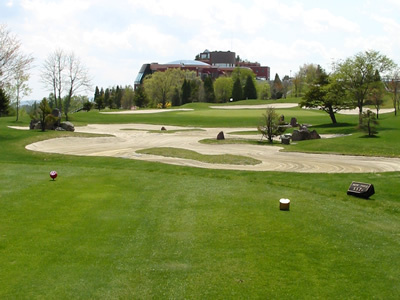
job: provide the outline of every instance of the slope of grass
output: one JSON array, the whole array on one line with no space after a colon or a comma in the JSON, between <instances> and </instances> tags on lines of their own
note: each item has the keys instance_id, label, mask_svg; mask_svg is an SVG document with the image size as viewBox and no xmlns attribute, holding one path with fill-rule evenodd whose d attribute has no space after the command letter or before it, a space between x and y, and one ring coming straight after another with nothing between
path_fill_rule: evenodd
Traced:
<instances>
[{"instance_id":1,"label":"slope of grass","mask_svg":"<svg viewBox=\"0 0 400 300\"><path fill-rule=\"evenodd\" d=\"M11 130L4 125L13 125L12 118L0 118L0 298L86 299L155 298L226 299L232 298L331 299L364 298L395 299L400 295L398 280L400 273L399 235L400 229L399 173L343 174L305 174L270 172L250 172L200 169L114 158L68 156L30 152L24 149L26 144L67 133ZM221 111L209 110L210 118L192 111L192 118L185 116L187 123L218 125L220 116L233 124L250 122L251 115L225 114ZM386 143L384 149L399 148L399 126L396 118L388 116L381 121L380 140ZM352 180L374 183L376 194L368 200L348 196L346 192ZM358 147L361 153L370 153L367 146L376 141L353 135L347 140L337 138L330 148ZM316 112L306 112L303 123L313 123L327 133L335 128L321 126L327 122L326 116ZM94 113L76 114L85 123L128 121ZM182 115L153 116L155 124L180 124ZM308 148L313 151L323 147L321 143L304 142L289 146ZM290 212L279 211L279 198L291 198ZM347 117L341 120L347 130L351 130L353 118ZM50 180L49 172L54 169L59 175L55 182ZM151 116L145 116L140 122L153 120Z\"/></svg>"}]
</instances>

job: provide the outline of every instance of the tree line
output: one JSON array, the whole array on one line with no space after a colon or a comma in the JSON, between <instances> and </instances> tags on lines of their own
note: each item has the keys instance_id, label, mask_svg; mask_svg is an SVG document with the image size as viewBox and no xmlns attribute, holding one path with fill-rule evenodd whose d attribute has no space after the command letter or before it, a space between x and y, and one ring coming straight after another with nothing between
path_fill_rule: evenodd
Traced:
<instances>
[{"instance_id":1,"label":"tree line","mask_svg":"<svg viewBox=\"0 0 400 300\"><path fill-rule=\"evenodd\" d=\"M96 87L94 95L94 103L99 110L107 107L111 109L129 109L134 106L141 107L158 107L163 108L182 105L193 102L219 103L249 99L280 99L289 96L303 98L299 105L325 110L331 119L332 123L336 123L335 113L339 110L349 108L359 108L359 124L362 125L364 105L375 105L378 118L384 95L391 94L395 116L400 107L398 96L400 83L400 69L391 59L377 51L372 50L358 53L351 57L334 62L333 71L329 74L319 65L305 64L291 77L285 75L282 80L277 73L272 81L257 81L251 69L236 67L229 76L221 76L215 79L208 76L201 78L194 72L171 68L163 72L156 72L146 77L143 84L134 89L130 86L117 86L104 89ZM68 114L81 108L88 110L94 105L87 97L80 96L81 92L92 90L92 81L88 70L74 52L68 52L58 49L48 55L41 68L41 80L50 93L46 101L50 108L58 108L68 121ZM0 116L8 115L11 101L15 104L17 118L21 98L31 93L28 84L33 57L21 51L21 43L4 25L0 25Z\"/></svg>"},{"instance_id":2,"label":"tree line","mask_svg":"<svg viewBox=\"0 0 400 300\"><path fill-rule=\"evenodd\" d=\"M148 104L144 102L142 104L138 98L139 93L135 93L134 89L129 85L124 87L117 85L118 86L111 87L104 89L102 86L100 89L96 86L94 95L93 100L95 107L99 110L103 109L107 107L110 109L131 109L135 105L142 107L144 107ZM90 106L89 109L85 106L85 110L90 110Z\"/></svg>"}]
</instances>

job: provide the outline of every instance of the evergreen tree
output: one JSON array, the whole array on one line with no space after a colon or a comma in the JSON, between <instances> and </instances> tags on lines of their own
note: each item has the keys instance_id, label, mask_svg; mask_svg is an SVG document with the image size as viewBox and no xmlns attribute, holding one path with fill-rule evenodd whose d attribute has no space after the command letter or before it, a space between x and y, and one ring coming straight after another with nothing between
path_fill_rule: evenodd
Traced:
<instances>
[{"instance_id":1,"label":"evergreen tree","mask_svg":"<svg viewBox=\"0 0 400 300\"><path fill-rule=\"evenodd\" d=\"M94 102L97 103L96 101L100 95L100 92L98 86L96 86L94 96Z\"/></svg>"},{"instance_id":2,"label":"evergreen tree","mask_svg":"<svg viewBox=\"0 0 400 300\"><path fill-rule=\"evenodd\" d=\"M243 92L240 80L241 79L237 78L236 79L233 86L232 95L233 100L236 101L243 100Z\"/></svg>"},{"instance_id":3,"label":"evergreen tree","mask_svg":"<svg viewBox=\"0 0 400 300\"><path fill-rule=\"evenodd\" d=\"M257 99L257 92L252 76L249 75L246 80L246 81L243 92L244 94L244 99Z\"/></svg>"},{"instance_id":4,"label":"evergreen tree","mask_svg":"<svg viewBox=\"0 0 400 300\"><path fill-rule=\"evenodd\" d=\"M193 79L188 81L190 85L190 95L189 102L198 102L200 97L199 93L200 91L201 80L196 81L198 80Z\"/></svg>"},{"instance_id":5,"label":"evergreen tree","mask_svg":"<svg viewBox=\"0 0 400 300\"><path fill-rule=\"evenodd\" d=\"M51 114L51 109L46 98L43 98L39 105L39 113L41 124L41 130L45 132L46 126L50 120L54 118Z\"/></svg>"},{"instance_id":6,"label":"evergreen tree","mask_svg":"<svg viewBox=\"0 0 400 300\"><path fill-rule=\"evenodd\" d=\"M0 88L0 117L5 116L8 114L9 106L9 98L8 96L2 88Z\"/></svg>"},{"instance_id":7,"label":"evergreen tree","mask_svg":"<svg viewBox=\"0 0 400 300\"><path fill-rule=\"evenodd\" d=\"M368 133L369 138L370 137L373 136L378 133L376 129L376 126L379 124L376 118L376 114L370 110L366 110L368 111L363 112L362 118L362 122L361 129Z\"/></svg>"},{"instance_id":8,"label":"evergreen tree","mask_svg":"<svg viewBox=\"0 0 400 300\"><path fill-rule=\"evenodd\" d=\"M111 110L112 107L110 107L110 95L111 95L109 87L108 89L107 87L104 93L104 106L108 106Z\"/></svg>"},{"instance_id":9,"label":"evergreen tree","mask_svg":"<svg viewBox=\"0 0 400 300\"><path fill-rule=\"evenodd\" d=\"M146 107L148 103L147 95L146 94L144 89L142 85L139 85L136 89L134 93L134 102L136 106L141 107Z\"/></svg>"},{"instance_id":10,"label":"evergreen tree","mask_svg":"<svg viewBox=\"0 0 400 300\"><path fill-rule=\"evenodd\" d=\"M172 106L179 106L181 105L180 92L178 88L179 87L175 87L174 91L172 95Z\"/></svg>"},{"instance_id":11,"label":"evergreen tree","mask_svg":"<svg viewBox=\"0 0 400 300\"><path fill-rule=\"evenodd\" d=\"M204 85L205 101L210 103L214 103L215 101L215 96L213 82L211 77L209 76L207 76L204 81Z\"/></svg>"},{"instance_id":12,"label":"evergreen tree","mask_svg":"<svg viewBox=\"0 0 400 300\"><path fill-rule=\"evenodd\" d=\"M271 98L274 99L281 99L283 94L282 91L283 91L283 87L282 83L278 74L276 74L272 85Z\"/></svg>"},{"instance_id":13,"label":"evergreen tree","mask_svg":"<svg viewBox=\"0 0 400 300\"><path fill-rule=\"evenodd\" d=\"M98 93L98 94L99 95L95 96L95 100L94 101L96 105L96 107L99 111L105 107L104 100L104 91L102 87L99 93L97 86L96 89Z\"/></svg>"},{"instance_id":14,"label":"evergreen tree","mask_svg":"<svg viewBox=\"0 0 400 300\"><path fill-rule=\"evenodd\" d=\"M189 80L184 79L182 86L182 96L181 100L182 104L185 104L190 102L191 92L191 85Z\"/></svg>"},{"instance_id":15,"label":"evergreen tree","mask_svg":"<svg viewBox=\"0 0 400 300\"><path fill-rule=\"evenodd\" d=\"M115 107L119 109L121 106L121 102L123 95L123 89L121 88L117 85L115 94L114 103Z\"/></svg>"}]
</instances>

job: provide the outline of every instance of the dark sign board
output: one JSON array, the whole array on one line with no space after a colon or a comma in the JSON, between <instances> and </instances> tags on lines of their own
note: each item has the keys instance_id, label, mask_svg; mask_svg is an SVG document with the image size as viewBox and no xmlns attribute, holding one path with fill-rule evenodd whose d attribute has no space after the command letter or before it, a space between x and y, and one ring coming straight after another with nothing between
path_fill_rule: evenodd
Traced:
<instances>
[{"instance_id":1,"label":"dark sign board","mask_svg":"<svg viewBox=\"0 0 400 300\"><path fill-rule=\"evenodd\" d=\"M356 182L353 181L350 186L347 192L348 195L350 195L367 199L375 193L374 188L375 187L371 184L366 183Z\"/></svg>"}]
</instances>

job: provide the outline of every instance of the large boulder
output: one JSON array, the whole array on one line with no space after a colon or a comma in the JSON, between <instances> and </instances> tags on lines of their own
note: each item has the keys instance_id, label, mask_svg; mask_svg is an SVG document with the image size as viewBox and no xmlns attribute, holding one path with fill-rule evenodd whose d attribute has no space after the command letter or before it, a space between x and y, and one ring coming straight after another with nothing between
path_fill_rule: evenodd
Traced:
<instances>
[{"instance_id":1,"label":"large boulder","mask_svg":"<svg viewBox=\"0 0 400 300\"><path fill-rule=\"evenodd\" d=\"M32 130L35 129L35 128L40 121L38 120L32 119L30 122L29 128Z\"/></svg>"},{"instance_id":2,"label":"large boulder","mask_svg":"<svg viewBox=\"0 0 400 300\"><path fill-rule=\"evenodd\" d=\"M30 129L39 130L43 129L42 128L42 124L41 121L35 120L31 120L30 125ZM53 130L54 128L53 124L46 124L46 128L45 129L49 130Z\"/></svg>"},{"instance_id":3,"label":"large boulder","mask_svg":"<svg viewBox=\"0 0 400 300\"><path fill-rule=\"evenodd\" d=\"M292 134L292 141L310 140L313 139L320 139L320 137L318 133L314 130L310 132L307 127L303 126L302 126L300 130L294 130Z\"/></svg>"},{"instance_id":4,"label":"large boulder","mask_svg":"<svg viewBox=\"0 0 400 300\"><path fill-rule=\"evenodd\" d=\"M60 125L60 127L67 131L73 131L71 132L75 131L74 125L70 122L68 121L64 121L66 122L61 122Z\"/></svg>"},{"instance_id":5,"label":"large boulder","mask_svg":"<svg viewBox=\"0 0 400 300\"><path fill-rule=\"evenodd\" d=\"M57 108L55 108L53 109L51 114L56 118L61 118L61 113L59 109Z\"/></svg>"},{"instance_id":6,"label":"large boulder","mask_svg":"<svg viewBox=\"0 0 400 300\"><path fill-rule=\"evenodd\" d=\"M315 131L317 130L314 130L310 132L311 138L312 139L320 139L321 138L320 135Z\"/></svg>"}]
</instances>

